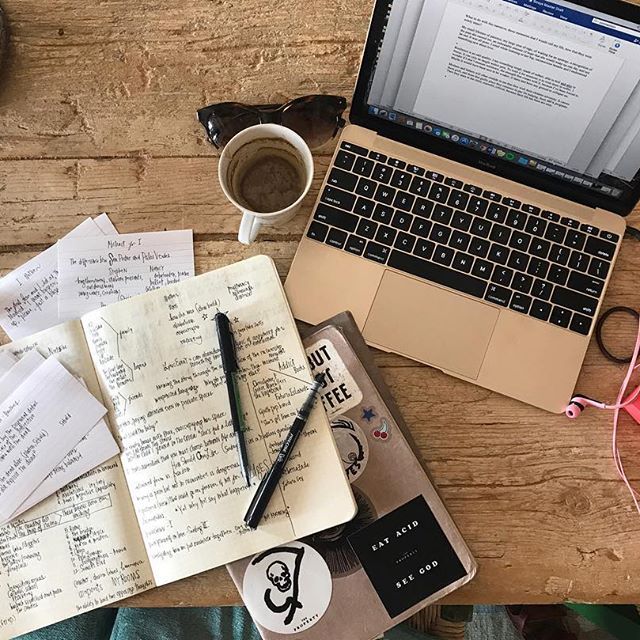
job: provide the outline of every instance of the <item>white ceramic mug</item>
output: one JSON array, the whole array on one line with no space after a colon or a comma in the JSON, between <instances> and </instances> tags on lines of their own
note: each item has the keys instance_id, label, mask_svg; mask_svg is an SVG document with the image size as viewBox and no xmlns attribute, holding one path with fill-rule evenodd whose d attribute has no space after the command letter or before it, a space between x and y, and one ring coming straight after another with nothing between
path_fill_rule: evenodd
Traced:
<instances>
[{"instance_id":1,"label":"white ceramic mug","mask_svg":"<svg viewBox=\"0 0 640 640\"><path fill-rule=\"evenodd\" d=\"M305 141L294 131L280 125L268 123L253 126L241 131L232 138L223 149L218 166L219 179L223 191L230 202L242 212L242 216L238 236L239 241L245 244L251 244L256 238L262 225L275 225L285 223L292 219L299 208L302 201L309 191L313 178L313 160L311 152ZM239 194L236 177L240 176L249 163L255 164L257 156L262 152L270 152L274 151L286 154L291 161L296 163L303 185L298 198L286 207L275 211L267 212L255 211L246 205Z\"/></svg>"}]
</instances>

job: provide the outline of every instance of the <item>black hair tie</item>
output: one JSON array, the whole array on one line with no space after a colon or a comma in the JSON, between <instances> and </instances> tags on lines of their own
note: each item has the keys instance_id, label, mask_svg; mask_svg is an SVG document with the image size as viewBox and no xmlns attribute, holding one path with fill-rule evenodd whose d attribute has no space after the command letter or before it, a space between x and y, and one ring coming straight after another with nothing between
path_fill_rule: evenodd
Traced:
<instances>
[{"instance_id":1,"label":"black hair tie","mask_svg":"<svg viewBox=\"0 0 640 640\"><path fill-rule=\"evenodd\" d=\"M625 357L621 358L614 355L605 347L602 335L602 330L605 322L609 317L615 313L626 313L633 316L636 320L640 320L640 314L635 310L629 307L623 306L616 306L609 309L602 314L598 320L595 331L595 335L598 346L605 357L614 362L620 364L627 364L631 362L632 356Z\"/></svg>"}]
</instances>

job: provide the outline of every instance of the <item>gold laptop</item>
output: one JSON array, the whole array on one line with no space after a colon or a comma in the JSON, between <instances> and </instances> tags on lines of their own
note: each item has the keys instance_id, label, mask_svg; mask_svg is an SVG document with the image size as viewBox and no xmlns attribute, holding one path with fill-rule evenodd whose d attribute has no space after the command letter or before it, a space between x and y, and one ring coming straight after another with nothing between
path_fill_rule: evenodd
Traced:
<instances>
[{"instance_id":1,"label":"gold laptop","mask_svg":"<svg viewBox=\"0 0 640 640\"><path fill-rule=\"evenodd\" d=\"M348 308L371 345L434 366L446 373L553 412L561 412L570 399L625 230L624 217L640 198L640 9L624 2L609 0L599 12L577 2L537 0L378 0L375 6L351 109L351 125L345 127L285 284L295 317L314 324Z\"/></svg>"}]
</instances>

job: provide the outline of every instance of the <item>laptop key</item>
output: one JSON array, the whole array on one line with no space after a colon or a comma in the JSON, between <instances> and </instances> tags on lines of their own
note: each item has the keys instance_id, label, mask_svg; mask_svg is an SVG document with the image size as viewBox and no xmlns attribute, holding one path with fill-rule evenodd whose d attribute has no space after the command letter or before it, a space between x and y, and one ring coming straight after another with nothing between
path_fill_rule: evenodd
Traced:
<instances>
[{"instance_id":1,"label":"laptop key","mask_svg":"<svg viewBox=\"0 0 640 640\"><path fill-rule=\"evenodd\" d=\"M445 184L454 188L455 189L462 189L464 184L461 180L455 179L450 177L446 177L444 180L444 184Z\"/></svg>"},{"instance_id":2,"label":"laptop key","mask_svg":"<svg viewBox=\"0 0 640 640\"><path fill-rule=\"evenodd\" d=\"M452 234L451 238L448 245L460 251L467 251L470 243L471 237L467 234L458 230L454 230Z\"/></svg>"},{"instance_id":3,"label":"laptop key","mask_svg":"<svg viewBox=\"0 0 640 640\"><path fill-rule=\"evenodd\" d=\"M529 256L519 251L512 251L508 261L508 266L512 268L517 270L524 271L529 263Z\"/></svg>"},{"instance_id":4,"label":"laptop key","mask_svg":"<svg viewBox=\"0 0 640 640\"><path fill-rule=\"evenodd\" d=\"M609 263L603 260L593 257L587 270L589 274L602 279L606 278L610 267Z\"/></svg>"},{"instance_id":5,"label":"laptop key","mask_svg":"<svg viewBox=\"0 0 640 640\"><path fill-rule=\"evenodd\" d=\"M415 198L413 195L403 192L398 191L394 199L393 205L397 208L406 211L410 211L413 205Z\"/></svg>"},{"instance_id":6,"label":"laptop key","mask_svg":"<svg viewBox=\"0 0 640 640\"><path fill-rule=\"evenodd\" d=\"M489 202L485 199L474 196L470 198L470 199L466 209L469 213L476 215L483 216L486 212L488 208Z\"/></svg>"},{"instance_id":7,"label":"laptop key","mask_svg":"<svg viewBox=\"0 0 640 640\"><path fill-rule=\"evenodd\" d=\"M456 253L452 264L453 268L457 269L466 273L469 273L471 269L473 261L473 257L463 252L459 251Z\"/></svg>"},{"instance_id":8,"label":"laptop key","mask_svg":"<svg viewBox=\"0 0 640 640\"><path fill-rule=\"evenodd\" d=\"M347 233L341 230L337 229L331 229L329 232L325 242L329 245L342 250L347 239Z\"/></svg>"},{"instance_id":9,"label":"laptop key","mask_svg":"<svg viewBox=\"0 0 640 640\"><path fill-rule=\"evenodd\" d=\"M354 164L356 156L352 153L347 152L342 150L337 153L334 165L335 166L348 171L351 170Z\"/></svg>"},{"instance_id":10,"label":"laptop key","mask_svg":"<svg viewBox=\"0 0 640 640\"><path fill-rule=\"evenodd\" d=\"M567 287L581 293L599 298L604 290L604 282L605 281L573 271L570 275L567 283Z\"/></svg>"},{"instance_id":11,"label":"laptop key","mask_svg":"<svg viewBox=\"0 0 640 640\"><path fill-rule=\"evenodd\" d=\"M395 168L403 169L407 166L405 162L395 158L394 158L389 157L387 161L387 164Z\"/></svg>"},{"instance_id":12,"label":"laptop key","mask_svg":"<svg viewBox=\"0 0 640 640\"><path fill-rule=\"evenodd\" d=\"M591 325L592 319L586 316L576 313L574 313L569 327L573 331L579 333L583 335L588 335Z\"/></svg>"},{"instance_id":13,"label":"laptop key","mask_svg":"<svg viewBox=\"0 0 640 640\"><path fill-rule=\"evenodd\" d=\"M413 254L421 258L430 259L435 249L436 245L432 242L428 240L422 239L418 239L414 248Z\"/></svg>"},{"instance_id":14,"label":"laptop key","mask_svg":"<svg viewBox=\"0 0 640 640\"><path fill-rule=\"evenodd\" d=\"M434 204L430 201L426 200L422 198L417 198L414 204L413 209L413 213L422 217L428 218L433 210Z\"/></svg>"},{"instance_id":15,"label":"laptop key","mask_svg":"<svg viewBox=\"0 0 640 640\"><path fill-rule=\"evenodd\" d=\"M530 308L529 315L540 320L547 321L550 315L552 307L548 302L541 300L534 299Z\"/></svg>"},{"instance_id":16,"label":"laptop key","mask_svg":"<svg viewBox=\"0 0 640 640\"><path fill-rule=\"evenodd\" d=\"M450 228L444 226L439 224L435 224L430 234L429 238L432 240L441 244L446 244L450 237L452 232Z\"/></svg>"},{"instance_id":17,"label":"laptop key","mask_svg":"<svg viewBox=\"0 0 640 640\"><path fill-rule=\"evenodd\" d=\"M419 236L423 238L427 238L432 226L432 222L427 220L422 219L419 217L415 217L411 226L410 230L412 234Z\"/></svg>"},{"instance_id":18,"label":"laptop key","mask_svg":"<svg viewBox=\"0 0 640 640\"><path fill-rule=\"evenodd\" d=\"M458 189L454 189L451 193L448 199L448 204L453 207L457 209L464 209L467 205L469 200L469 196Z\"/></svg>"},{"instance_id":19,"label":"laptop key","mask_svg":"<svg viewBox=\"0 0 640 640\"><path fill-rule=\"evenodd\" d=\"M438 245L434 251L433 260L438 263L445 266L450 266L453 260L454 252L451 248Z\"/></svg>"},{"instance_id":20,"label":"laptop key","mask_svg":"<svg viewBox=\"0 0 640 640\"><path fill-rule=\"evenodd\" d=\"M385 205L380 204L376 204L372 218L377 222L386 223L390 223L393 216L394 210L393 208Z\"/></svg>"},{"instance_id":21,"label":"laptop key","mask_svg":"<svg viewBox=\"0 0 640 640\"><path fill-rule=\"evenodd\" d=\"M510 197L509 197L504 196L502 200L502 203L509 207L516 208L516 209L520 208L520 207L522 203L519 201Z\"/></svg>"},{"instance_id":22,"label":"laptop key","mask_svg":"<svg viewBox=\"0 0 640 640\"><path fill-rule=\"evenodd\" d=\"M354 212L360 215L368 218L372 215L375 208L375 202L366 198L358 197L354 210Z\"/></svg>"},{"instance_id":23,"label":"laptop key","mask_svg":"<svg viewBox=\"0 0 640 640\"><path fill-rule=\"evenodd\" d=\"M487 238L490 232L492 223L484 219L478 217L474 217L471 226L470 230L473 235L478 236L482 238Z\"/></svg>"},{"instance_id":24,"label":"laptop key","mask_svg":"<svg viewBox=\"0 0 640 640\"><path fill-rule=\"evenodd\" d=\"M411 173L418 176L423 176L425 173L425 169L416 165L411 164L407 165L406 170Z\"/></svg>"},{"instance_id":25,"label":"laptop key","mask_svg":"<svg viewBox=\"0 0 640 640\"><path fill-rule=\"evenodd\" d=\"M568 262L570 254L570 250L566 247L553 244L548 256L551 261L558 264L562 265L566 265Z\"/></svg>"},{"instance_id":26,"label":"laptop key","mask_svg":"<svg viewBox=\"0 0 640 640\"><path fill-rule=\"evenodd\" d=\"M433 183L430 189L429 194L429 198L437 202L445 202L448 198L450 192L450 188L441 184Z\"/></svg>"},{"instance_id":27,"label":"laptop key","mask_svg":"<svg viewBox=\"0 0 640 640\"><path fill-rule=\"evenodd\" d=\"M464 231L468 231L471 225L472 219L472 215L456 210L453 215L451 224L454 228L459 229Z\"/></svg>"},{"instance_id":28,"label":"laptop key","mask_svg":"<svg viewBox=\"0 0 640 640\"><path fill-rule=\"evenodd\" d=\"M478 186L467 183L467 184L464 185L463 190L471 194L476 195L480 195L482 192L482 188Z\"/></svg>"},{"instance_id":29,"label":"laptop key","mask_svg":"<svg viewBox=\"0 0 640 640\"><path fill-rule=\"evenodd\" d=\"M368 155L372 159L378 162L384 163L386 162L388 158L386 155L376 151L370 151Z\"/></svg>"},{"instance_id":30,"label":"laptop key","mask_svg":"<svg viewBox=\"0 0 640 640\"><path fill-rule=\"evenodd\" d=\"M511 284L512 288L516 290L521 293L529 293L533 282L532 276L523 273L517 272L514 277Z\"/></svg>"},{"instance_id":31,"label":"laptop key","mask_svg":"<svg viewBox=\"0 0 640 640\"><path fill-rule=\"evenodd\" d=\"M404 231L408 231L410 227L413 218L410 214L399 211L395 212L391 225L396 228Z\"/></svg>"},{"instance_id":32,"label":"laptop key","mask_svg":"<svg viewBox=\"0 0 640 640\"><path fill-rule=\"evenodd\" d=\"M400 232L397 237L394 244L395 248L408 252L412 251L416 241L415 237L404 232Z\"/></svg>"},{"instance_id":33,"label":"laptop key","mask_svg":"<svg viewBox=\"0 0 640 640\"><path fill-rule=\"evenodd\" d=\"M507 215L506 222L507 225L516 229L520 230L524 230L528 219L528 215L523 212L516 209L510 209ZM540 219L534 218L530 218L533 220L538 220Z\"/></svg>"},{"instance_id":34,"label":"laptop key","mask_svg":"<svg viewBox=\"0 0 640 640\"><path fill-rule=\"evenodd\" d=\"M561 224L575 229L579 228L580 224L580 222L579 221L572 218L566 217L562 217L561 220Z\"/></svg>"},{"instance_id":35,"label":"laptop key","mask_svg":"<svg viewBox=\"0 0 640 640\"><path fill-rule=\"evenodd\" d=\"M532 255L541 258L547 258L550 247L550 243L544 240L538 240L534 239L531 244L528 252Z\"/></svg>"},{"instance_id":36,"label":"laptop key","mask_svg":"<svg viewBox=\"0 0 640 640\"><path fill-rule=\"evenodd\" d=\"M522 251L526 251L529 245L532 238L527 234L517 230L513 232L511 238L509 242L509 246L515 249Z\"/></svg>"},{"instance_id":37,"label":"laptop key","mask_svg":"<svg viewBox=\"0 0 640 640\"><path fill-rule=\"evenodd\" d=\"M507 267L495 266L491 279L491 281L497 284L504 286L509 286L513 275L513 271Z\"/></svg>"},{"instance_id":38,"label":"laptop key","mask_svg":"<svg viewBox=\"0 0 640 640\"><path fill-rule=\"evenodd\" d=\"M374 161L363 157L358 157L354 163L353 172L366 177L370 177L374 167Z\"/></svg>"},{"instance_id":39,"label":"laptop key","mask_svg":"<svg viewBox=\"0 0 640 640\"><path fill-rule=\"evenodd\" d=\"M494 202L489 204L488 210L486 215L487 219L492 221L501 223L505 221L508 210L506 206Z\"/></svg>"},{"instance_id":40,"label":"laptop key","mask_svg":"<svg viewBox=\"0 0 640 640\"><path fill-rule=\"evenodd\" d=\"M361 256L364 250L366 243L365 239L354 235L350 235L346 242L345 249L348 252L356 255Z\"/></svg>"},{"instance_id":41,"label":"laptop key","mask_svg":"<svg viewBox=\"0 0 640 640\"><path fill-rule=\"evenodd\" d=\"M438 204L439 205L435 205L431 218L436 222L448 225L451 221L453 216L453 210L446 206Z\"/></svg>"},{"instance_id":42,"label":"laptop key","mask_svg":"<svg viewBox=\"0 0 640 640\"><path fill-rule=\"evenodd\" d=\"M597 235L601 231L596 227L591 225L585 224L581 224L580 226L580 230L588 234L593 235Z\"/></svg>"},{"instance_id":43,"label":"laptop key","mask_svg":"<svg viewBox=\"0 0 640 640\"><path fill-rule=\"evenodd\" d=\"M508 305L511 296L511 292L507 289L498 285L494 284L490 284L488 287L487 292L484 299L495 304L505 307Z\"/></svg>"},{"instance_id":44,"label":"laptop key","mask_svg":"<svg viewBox=\"0 0 640 640\"><path fill-rule=\"evenodd\" d=\"M530 297L522 293L514 293L510 303L509 308L522 313L527 314L531 306L532 300Z\"/></svg>"},{"instance_id":45,"label":"laptop key","mask_svg":"<svg viewBox=\"0 0 640 640\"><path fill-rule=\"evenodd\" d=\"M394 188L379 184L375 190L374 198L376 201L384 204L391 205L395 196L396 192Z\"/></svg>"},{"instance_id":46,"label":"laptop key","mask_svg":"<svg viewBox=\"0 0 640 640\"><path fill-rule=\"evenodd\" d=\"M356 231L356 234L365 238L373 239L378 228L378 224L374 222L367 220L361 219L358 224Z\"/></svg>"},{"instance_id":47,"label":"laptop key","mask_svg":"<svg viewBox=\"0 0 640 640\"><path fill-rule=\"evenodd\" d=\"M338 188L326 185L321 198L321 202L337 207L346 211L351 211L357 198L353 194Z\"/></svg>"},{"instance_id":48,"label":"laptop key","mask_svg":"<svg viewBox=\"0 0 640 640\"><path fill-rule=\"evenodd\" d=\"M564 244L568 247L578 250L582 250L586 240L587 236L579 231L573 230L569 230L565 239Z\"/></svg>"},{"instance_id":49,"label":"laptop key","mask_svg":"<svg viewBox=\"0 0 640 640\"><path fill-rule=\"evenodd\" d=\"M321 223L314 220L311 223L307 232L307 237L316 240L320 242L324 242L329 229L327 225Z\"/></svg>"},{"instance_id":50,"label":"laptop key","mask_svg":"<svg viewBox=\"0 0 640 640\"><path fill-rule=\"evenodd\" d=\"M391 185L400 189L406 189L410 186L412 175L401 170L396 169L393 174L391 181Z\"/></svg>"},{"instance_id":51,"label":"laptop key","mask_svg":"<svg viewBox=\"0 0 640 640\"><path fill-rule=\"evenodd\" d=\"M354 191L358 178L355 175L334 167L331 171L328 178L328 184L344 189L348 191Z\"/></svg>"},{"instance_id":52,"label":"laptop key","mask_svg":"<svg viewBox=\"0 0 640 640\"><path fill-rule=\"evenodd\" d=\"M362 156L367 156L369 152L366 148L360 146L344 140L341 144L341 149L347 150Z\"/></svg>"},{"instance_id":53,"label":"laptop key","mask_svg":"<svg viewBox=\"0 0 640 640\"><path fill-rule=\"evenodd\" d=\"M356 194L368 197L372 197L376 188L376 183L372 180L362 177L361 177L355 190Z\"/></svg>"},{"instance_id":54,"label":"laptop key","mask_svg":"<svg viewBox=\"0 0 640 640\"><path fill-rule=\"evenodd\" d=\"M370 177L377 181L385 184L389 183L392 175L393 169L387 165L381 164L380 162L377 162Z\"/></svg>"},{"instance_id":55,"label":"laptop key","mask_svg":"<svg viewBox=\"0 0 640 640\"><path fill-rule=\"evenodd\" d=\"M600 230L600 237L608 241L616 243L618 242L620 238L617 234L610 232L602 230L601 232Z\"/></svg>"},{"instance_id":56,"label":"laptop key","mask_svg":"<svg viewBox=\"0 0 640 640\"><path fill-rule=\"evenodd\" d=\"M382 264L386 263L386 262L391 250L390 247L371 241L368 241L367 245L363 254L364 257L371 260Z\"/></svg>"},{"instance_id":57,"label":"laptop key","mask_svg":"<svg viewBox=\"0 0 640 640\"><path fill-rule=\"evenodd\" d=\"M427 171L425 175L426 175L426 177L436 182L443 182L445 177L441 174L437 172L433 171Z\"/></svg>"},{"instance_id":58,"label":"laptop key","mask_svg":"<svg viewBox=\"0 0 640 640\"><path fill-rule=\"evenodd\" d=\"M507 244L511 231L509 228L499 224L494 224L489 237L493 241L505 245Z\"/></svg>"},{"instance_id":59,"label":"laptop key","mask_svg":"<svg viewBox=\"0 0 640 640\"><path fill-rule=\"evenodd\" d=\"M569 267L573 269L582 272L586 272L590 257L585 254L578 251L572 251L569 260Z\"/></svg>"},{"instance_id":60,"label":"laptop key","mask_svg":"<svg viewBox=\"0 0 640 640\"><path fill-rule=\"evenodd\" d=\"M560 215L554 212L548 210L544 210L540 213L541 217L552 222L559 222L561 218Z\"/></svg>"},{"instance_id":61,"label":"laptop key","mask_svg":"<svg viewBox=\"0 0 640 640\"><path fill-rule=\"evenodd\" d=\"M474 265L473 264L472 274L476 276L487 280L490 278L494 265L488 261L476 258Z\"/></svg>"},{"instance_id":62,"label":"laptop key","mask_svg":"<svg viewBox=\"0 0 640 640\"><path fill-rule=\"evenodd\" d=\"M565 237L566 233L566 229L563 227L555 223L550 223L548 226L544 237L548 240L553 242L562 243Z\"/></svg>"},{"instance_id":63,"label":"laptop key","mask_svg":"<svg viewBox=\"0 0 640 640\"><path fill-rule=\"evenodd\" d=\"M550 317L549 322L558 326L565 328L569 326L571 316L571 312L569 310L556 306L554 306Z\"/></svg>"},{"instance_id":64,"label":"laptop key","mask_svg":"<svg viewBox=\"0 0 640 640\"><path fill-rule=\"evenodd\" d=\"M380 243L390 246L392 245L395 239L397 234L396 230L382 224L378 229L376 233L375 240Z\"/></svg>"},{"instance_id":65,"label":"laptop key","mask_svg":"<svg viewBox=\"0 0 640 640\"><path fill-rule=\"evenodd\" d=\"M616 249L616 244L591 236L587 240L584 250L585 252L604 260L612 260Z\"/></svg>"},{"instance_id":66,"label":"laptop key","mask_svg":"<svg viewBox=\"0 0 640 640\"><path fill-rule=\"evenodd\" d=\"M488 255L488 259L494 262L502 265L506 264L509 256L510 250L502 245L492 244Z\"/></svg>"},{"instance_id":67,"label":"laptop key","mask_svg":"<svg viewBox=\"0 0 640 640\"><path fill-rule=\"evenodd\" d=\"M565 267L560 266L556 265L552 265L547 276L548 280L556 284L565 285L567 281L569 274L569 270Z\"/></svg>"},{"instance_id":68,"label":"laptop key","mask_svg":"<svg viewBox=\"0 0 640 640\"><path fill-rule=\"evenodd\" d=\"M431 262L394 250L391 254L388 265L399 270L442 286L476 297L483 298L487 285L485 281L438 264ZM440 250L452 251L445 247Z\"/></svg>"},{"instance_id":69,"label":"laptop key","mask_svg":"<svg viewBox=\"0 0 640 640\"><path fill-rule=\"evenodd\" d=\"M430 180L418 177L414 177L409 188L410 192L416 195L423 196L427 196L429 192L431 185L432 184Z\"/></svg>"},{"instance_id":70,"label":"laptop key","mask_svg":"<svg viewBox=\"0 0 640 640\"><path fill-rule=\"evenodd\" d=\"M527 232L538 237L542 237L546 229L547 223L544 219L536 217L530 216L527 221L525 228Z\"/></svg>"},{"instance_id":71,"label":"laptop key","mask_svg":"<svg viewBox=\"0 0 640 640\"><path fill-rule=\"evenodd\" d=\"M548 272L549 267L550 263L540 258L532 257L529 262L529 265L527 269L527 273L533 276L541 278L545 278Z\"/></svg>"},{"instance_id":72,"label":"laptop key","mask_svg":"<svg viewBox=\"0 0 640 640\"><path fill-rule=\"evenodd\" d=\"M536 206L529 204L525 203L521 205L521 209L527 213L534 215L539 215L540 213L540 208Z\"/></svg>"},{"instance_id":73,"label":"laptop key","mask_svg":"<svg viewBox=\"0 0 640 640\"><path fill-rule=\"evenodd\" d=\"M469 249L470 253L478 257L485 258L489 252L490 246L489 241L482 238L472 238Z\"/></svg>"},{"instance_id":74,"label":"laptop key","mask_svg":"<svg viewBox=\"0 0 640 640\"><path fill-rule=\"evenodd\" d=\"M495 192L488 190L483 191L483 196L488 199L495 202L499 202L502 200L502 196L499 194Z\"/></svg>"},{"instance_id":75,"label":"laptop key","mask_svg":"<svg viewBox=\"0 0 640 640\"><path fill-rule=\"evenodd\" d=\"M594 316L598 305L598 300L575 292L560 286L556 286L553 291L551 301L555 304L588 316Z\"/></svg>"},{"instance_id":76,"label":"laptop key","mask_svg":"<svg viewBox=\"0 0 640 640\"><path fill-rule=\"evenodd\" d=\"M549 300L553 287L550 283L540 279L536 279L533 284L532 288L531 293L534 297L539 298L543 300Z\"/></svg>"},{"instance_id":77,"label":"laptop key","mask_svg":"<svg viewBox=\"0 0 640 640\"><path fill-rule=\"evenodd\" d=\"M353 232L355 229L359 219L357 216L324 204L319 204L314 215L314 219L316 220L347 231Z\"/></svg>"}]
</instances>

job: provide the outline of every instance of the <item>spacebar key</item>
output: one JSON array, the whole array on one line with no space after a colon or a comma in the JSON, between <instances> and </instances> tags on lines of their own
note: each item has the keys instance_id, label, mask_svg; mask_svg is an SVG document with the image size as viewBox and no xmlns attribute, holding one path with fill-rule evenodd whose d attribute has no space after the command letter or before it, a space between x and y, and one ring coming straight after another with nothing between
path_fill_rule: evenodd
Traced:
<instances>
[{"instance_id":1,"label":"spacebar key","mask_svg":"<svg viewBox=\"0 0 640 640\"><path fill-rule=\"evenodd\" d=\"M448 268L431 262L426 261L398 251L393 250L389 259L387 265L409 274L416 276L437 284L445 286L463 293L477 297L483 297L487 286L486 281Z\"/></svg>"}]
</instances>

